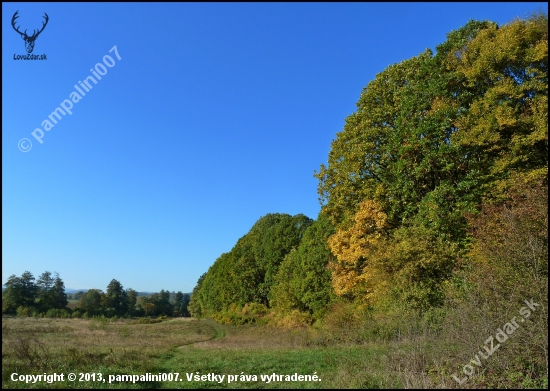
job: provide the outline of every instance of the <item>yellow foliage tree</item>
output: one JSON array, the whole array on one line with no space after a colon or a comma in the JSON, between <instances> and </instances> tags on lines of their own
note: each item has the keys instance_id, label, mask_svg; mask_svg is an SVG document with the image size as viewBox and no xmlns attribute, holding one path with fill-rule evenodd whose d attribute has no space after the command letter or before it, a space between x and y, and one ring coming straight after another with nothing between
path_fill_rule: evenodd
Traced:
<instances>
[{"instance_id":1,"label":"yellow foliage tree","mask_svg":"<svg viewBox=\"0 0 550 391\"><path fill-rule=\"evenodd\" d=\"M546 180L548 173L548 22L547 15L536 15L526 20L518 19L499 28L495 25L480 32L453 61L458 74L464 77L466 86L477 96L456 122L458 131L453 137L453 142L457 142L470 156L479 156L476 168L486 176L485 180L499 193L503 193L512 183L510 174L514 173L526 183L536 183L541 180Z\"/></svg>"},{"instance_id":2,"label":"yellow foliage tree","mask_svg":"<svg viewBox=\"0 0 550 391\"><path fill-rule=\"evenodd\" d=\"M360 203L358 210L353 219L353 225L347 229L340 229L327 240L332 253L337 257L337 262L331 264L333 289L338 296L365 297L373 291L369 286L373 271L370 267L371 261L379 251L385 233L388 227L387 216L382 210L381 206L377 201L367 200Z\"/></svg>"}]
</instances>

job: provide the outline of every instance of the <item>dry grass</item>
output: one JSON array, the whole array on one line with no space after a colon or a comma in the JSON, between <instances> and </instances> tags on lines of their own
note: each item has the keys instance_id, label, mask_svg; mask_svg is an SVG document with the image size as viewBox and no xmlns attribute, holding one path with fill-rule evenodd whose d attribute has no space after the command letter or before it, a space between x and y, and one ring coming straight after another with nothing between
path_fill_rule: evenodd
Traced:
<instances>
[{"instance_id":1,"label":"dry grass","mask_svg":"<svg viewBox=\"0 0 550 391\"><path fill-rule=\"evenodd\" d=\"M460 372L462 366L468 363L482 338L470 328L452 327L446 322L443 332L403 335L398 339L360 342L353 335L365 335L361 324L350 324L344 328L349 338L341 339L339 333L331 340L314 328L299 328L292 330L277 327L220 325L211 320L176 319L154 324L142 324L128 320L109 321L73 319L3 318L3 388L22 387L26 384L10 382L9 375L13 372L28 374L82 372L100 372L105 376L112 374L142 374L148 372L192 372L225 374L229 373L268 374L311 374L315 372L324 379L322 383L271 383L268 387L381 388L389 387L412 388L481 388L511 385L544 388L544 382L527 382L510 366L504 368L500 365L525 356L525 339L519 334L504 344L501 350L484 363L479 373L461 386L451 378L451 374ZM169 387L199 388L219 386L208 382L161 382L130 385L121 382L117 387L152 388ZM67 383L57 383L55 387L77 387L116 386L93 383ZM253 388L268 386L264 383L234 383L235 387ZM476 337L463 342L452 333L461 330L460 336L472 334ZM37 383L34 387L55 386ZM473 315L465 310L464 316Z\"/></svg>"},{"instance_id":2,"label":"dry grass","mask_svg":"<svg viewBox=\"0 0 550 391\"><path fill-rule=\"evenodd\" d=\"M243 325L239 326L233 325L221 325L212 321L208 321L217 331L217 338L207 341L194 344L193 347L203 349L255 350L274 349L289 349L304 348L307 337L307 332L304 328L291 331L282 328L266 326L261 326Z\"/></svg>"},{"instance_id":3,"label":"dry grass","mask_svg":"<svg viewBox=\"0 0 550 391\"><path fill-rule=\"evenodd\" d=\"M14 372L31 374L45 371L52 372L94 372L101 368L103 373L138 373L151 370L156 360L172 348L215 338L215 329L207 322L188 319L176 319L154 324L139 324L131 320L120 320L112 322L104 320L15 318L3 318L2 341L3 386L14 386L9 379L10 374Z\"/></svg>"},{"instance_id":4,"label":"dry grass","mask_svg":"<svg viewBox=\"0 0 550 391\"><path fill-rule=\"evenodd\" d=\"M100 320L29 318L4 318L2 337L4 346L9 346L13 341L13 337L27 337L40 339L49 350L56 351L77 348L81 350L93 350L108 347L112 349L138 349L144 351L189 344L206 340L214 337L215 331L212 326L206 325L202 322L189 319L176 319L154 324L139 324L130 320L104 321Z\"/></svg>"}]
</instances>

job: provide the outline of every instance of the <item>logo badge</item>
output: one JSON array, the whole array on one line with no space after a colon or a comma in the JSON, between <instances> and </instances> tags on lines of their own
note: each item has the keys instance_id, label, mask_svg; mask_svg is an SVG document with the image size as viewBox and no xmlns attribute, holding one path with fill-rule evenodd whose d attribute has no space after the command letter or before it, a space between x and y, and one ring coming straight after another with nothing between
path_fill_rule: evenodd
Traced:
<instances>
[{"instance_id":1,"label":"logo badge","mask_svg":"<svg viewBox=\"0 0 550 391\"><path fill-rule=\"evenodd\" d=\"M17 33L21 35L21 36L25 42L25 47L28 54L32 53L34 48L35 42L39 35L43 31L47 24L49 20L49 16L45 13L43 25L40 30L33 30L33 33L30 37L27 33L27 29L22 33L16 25L16 19L19 18L18 11L16 11L12 18L11 24L14 29Z\"/></svg>"}]
</instances>

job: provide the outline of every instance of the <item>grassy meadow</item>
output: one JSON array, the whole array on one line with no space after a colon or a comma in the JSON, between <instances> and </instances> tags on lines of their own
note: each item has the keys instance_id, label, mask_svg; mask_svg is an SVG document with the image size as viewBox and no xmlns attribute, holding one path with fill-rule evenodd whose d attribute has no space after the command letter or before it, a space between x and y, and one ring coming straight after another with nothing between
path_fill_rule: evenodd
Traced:
<instances>
[{"instance_id":1,"label":"grassy meadow","mask_svg":"<svg viewBox=\"0 0 550 391\"><path fill-rule=\"evenodd\" d=\"M60 319L4 317L2 331L3 371L3 380L2 384L4 388L51 387L103 387L98 383L83 383L79 384L71 382L47 384L47 383L26 384L10 381L10 375L14 372L21 374L100 372L104 374L141 374L154 370L156 365L171 349L214 338L216 334L215 328L209 323L181 319L151 324L143 324L133 320L110 321L105 319Z\"/></svg>"},{"instance_id":2,"label":"grassy meadow","mask_svg":"<svg viewBox=\"0 0 550 391\"><path fill-rule=\"evenodd\" d=\"M408 385L388 370L391 361L390 346L377 345L337 346L326 347L316 346L309 332L303 329L292 331L262 326L234 326L220 325L211 320L175 319L149 324L124 319L115 321L99 320L4 317L2 333L3 369L2 388L234 388L280 388L371 387L404 386ZM106 380L109 375L179 372L183 382L144 382L135 384L124 382L73 382L66 379L67 373L101 373ZM257 375L259 381L236 381L228 384L226 377L222 383L211 381L187 381L184 373ZM10 377L13 372L20 374L65 373L65 381L52 383L38 382L31 384L12 381ZM317 382L263 382L258 375L274 373L285 375L316 373L321 380ZM393 350L397 354L406 354L407 347L403 344L402 349Z\"/></svg>"},{"instance_id":3,"label":"grassy meadow","mask_svg":"<svg viewBox=\"0 0 550 391\"><path fill-rule=\"evenodd\" d=\"M390 341L359 342L332 338L313 328L284 329L271 326L233 325L221 325L209 319L178 318L165 320L54 319L25 317L4 317L2 331L2 388L460 388L486 388L522 385L525 379L515 377L514 371L491 373L495 369L490 365L499 362L498 355L461 386L450 376L454 373L461 377L462 366L468 363L472 353L464 347L474 343L470 341L465 345L451 343L443 335L439 340L429 335ZM181 380L175 381L109 382L109 375L139 375L177 372ZM65 380L51 383L43 381L32 383L11 380L12 372L20 375L65 374ZM282 378L268 382L259 375L317 375L320 381L286 381ZM101 373L104 381L68 381L68 373ZM205 378L188 381L186 374L197 375L226 375L222 381ZM522 386L545 388L543 383L529 383ZM508 352L499 352L501 358L512 357ZM353 334L353 330L347 329L340 336ZM228 382L228 375L233 375L233 381ZM239 376L248 375L248 379Z\"/></svg>"}]
</instances>

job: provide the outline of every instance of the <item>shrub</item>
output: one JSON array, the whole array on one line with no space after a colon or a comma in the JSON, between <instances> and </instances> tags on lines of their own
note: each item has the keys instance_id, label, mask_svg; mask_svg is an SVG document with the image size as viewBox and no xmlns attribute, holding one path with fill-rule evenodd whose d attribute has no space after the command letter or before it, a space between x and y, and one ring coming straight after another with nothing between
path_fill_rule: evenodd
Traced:
<instances>
[{"instance_id":1,"label":"shrub","mask_svg":"<svg viewBox=\"0 0 550 391\"><path fill-rule=\"evenodd\" d=\"M19 306L16 311L16 315L18 316L25 317L32 316L32 309L28 307L20 306Z\"/></svg>"},{"instance_id":2,"label":"shrub","mask_svg":"<svg viewBox=\"0 0 550 391\"><path fill-rule=\"evenodd\" d=\"M71 316L70 312L65 309L50 309L45 313L45 317L54 318L67 318L71 317Z\"/></svg>"},{"instance_id":3,"label":"shrub","mask_svg":"<svg viewBox=\"0 0 550 391\"><path fill-rule=\"evenodd\" d=\"M82 313L78 310L76 310L72 313L71 317L74 318L80 318L82 317Z\"/></svg>"},{"instance_id":4,"label":"shrub","mask_svg":"<svg viewBox=\"0 0 550 391\"><path fill-rule=\"evenodd\" d=\"M447 289L447 315L444 321L442 337L449 344L458 345L460 364L470 361L472 350L479 346L500 327L514 316L521 318L517 312L525 305L525 300L531 300L540 305L537 309L503 345L501 349L486 362L487 368L484 386L500 388L522 387L522 384L544 384L548 371L547 357L548 337L548 229L547 189L546 185L528 186L524 184L513 187L509 190L506 202L484 206L479 216L470 216L470 226L474 241L471 252L462 261L463 267L449 283ZM511 376L515 373L522 376Z\"/></svg>"}]
</instances>

